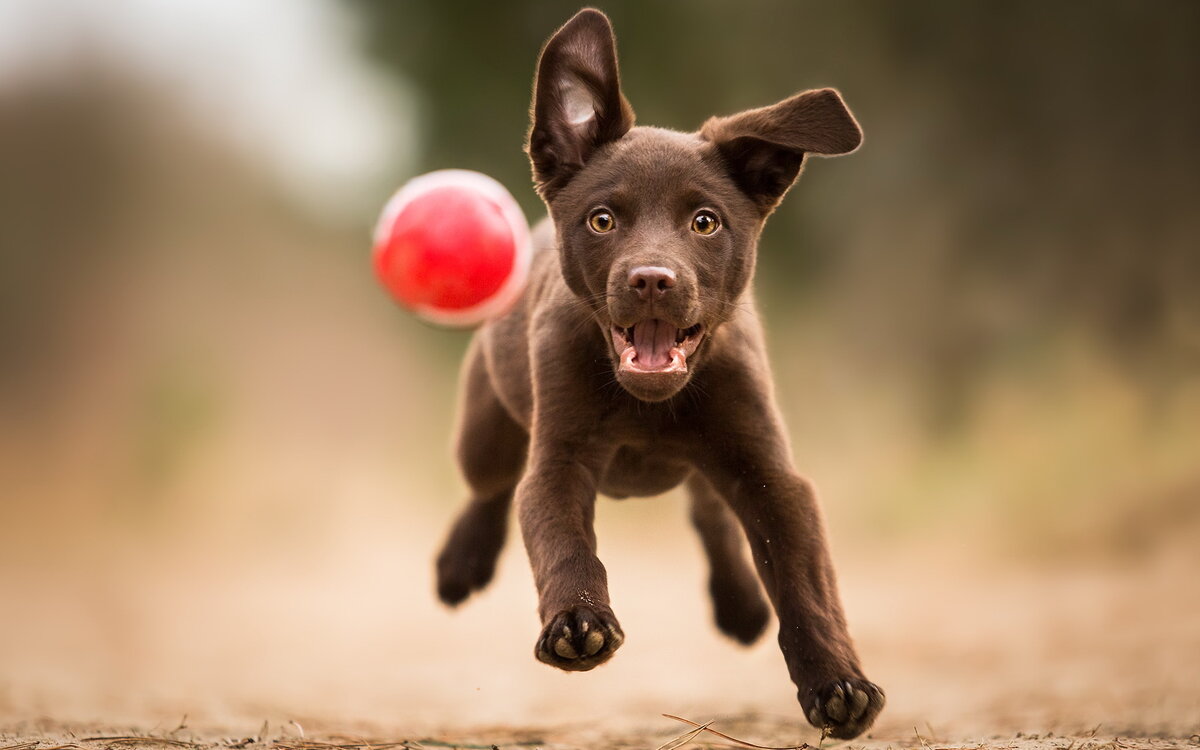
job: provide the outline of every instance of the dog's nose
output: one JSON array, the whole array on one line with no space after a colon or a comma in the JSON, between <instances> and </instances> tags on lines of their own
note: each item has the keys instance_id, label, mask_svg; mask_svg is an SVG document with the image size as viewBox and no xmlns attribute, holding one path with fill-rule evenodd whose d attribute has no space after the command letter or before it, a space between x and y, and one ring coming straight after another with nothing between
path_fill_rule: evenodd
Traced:
<instances>
[{"instance_id":1,"label":"dog's nose","mask_svg":"<svg viewBox=\"0 0 1200 750\"><path fill-rule=\"evenodd\" d=\"M641 300L648 300L660 297L676 284L676 273L669 268L658 266L639 266L629 270L628 281L630 287L636 290Z\"/></svg>"}]
</instances>

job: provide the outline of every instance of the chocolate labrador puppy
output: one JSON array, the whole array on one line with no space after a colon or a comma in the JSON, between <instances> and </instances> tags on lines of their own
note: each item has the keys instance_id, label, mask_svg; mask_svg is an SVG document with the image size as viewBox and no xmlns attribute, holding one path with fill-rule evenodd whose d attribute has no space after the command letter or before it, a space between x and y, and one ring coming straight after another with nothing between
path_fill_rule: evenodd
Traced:
<instances>
[{"instance_id":1,"label":"chocolate labrador puppy","mask_svg":"<svg viewBox=\"0 0 1200 750\"><path fill-rule=\"evenodd\" d=\"M634 113L621 92L613 33L606 15L588 8L571 19L545 45L538 65L527 148L537 189L550 214L534 231L535 257L528 290L513 310L478 331L465 362L456 454L473 496L452 529L437 562L438 593L445 603L456 605L491 580L513 499L536 583L543 627L534 647L537 659L564 670L589 670L609 660L625 639L610 604L605 568L597 557L593 518L597 491L618 498L655 495L685 483L691 496L692 518L710 562L710 588L718 628L747 644L760 637L770 619L764 589L780 621L779 642L807 720L834 738L853 738L869 727L885 703L883 691L865 678L847 631L813 490L794 468L788 438L776 405L760 324L749 289L763 223L799 175L806 156L847 154L861 143L861 131L835 90L806 91L767 107L709 120L694 134L634 125ZM744 556L742 533L748 539L758 577Z\"/></svg>"}]
</instances>

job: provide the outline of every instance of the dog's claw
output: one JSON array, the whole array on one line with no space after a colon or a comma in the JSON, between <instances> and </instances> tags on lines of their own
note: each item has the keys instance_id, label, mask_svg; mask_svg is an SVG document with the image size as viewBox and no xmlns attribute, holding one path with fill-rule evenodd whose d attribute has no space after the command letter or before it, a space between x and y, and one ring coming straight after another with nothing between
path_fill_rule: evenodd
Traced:
<instances>
[{"instance_id":1,"label":"dog's claw","mask_svg":"<svg viewBox=\"0 0 1200 750\"><path fill-rule=\"evenodd\" d=\"M540 661L567 671L584 671L589 670L607 661L623 642L624 636L613 614L581 605L558 613L543 630L535 647L535 656Z\"/></svg>"},{"instance_id":2,"label":"dog's claw","mask_svg":"<svg viewBox=\"0 0 1200 750\"><path fill-rule=\"evenodd\" d=\"M885 704L885 695L879 687L868 681L860 679L835 681L809 694L813 702L807 709L806 716L810 724L836 739L850 739L857 736L869 728ZM805 703L803 693L800 699Z\"/></svg>"}]
</instances>

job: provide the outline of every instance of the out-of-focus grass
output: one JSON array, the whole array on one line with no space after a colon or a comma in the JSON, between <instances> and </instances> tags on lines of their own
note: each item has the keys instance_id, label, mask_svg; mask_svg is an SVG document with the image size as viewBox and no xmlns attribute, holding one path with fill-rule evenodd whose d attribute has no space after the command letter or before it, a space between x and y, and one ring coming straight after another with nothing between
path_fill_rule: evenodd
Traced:
<instances>
[{"instance_id":1,"label":"out-of-focus grass","mask_svg":"<svg viewBox=\"0 0 1200 750\"><path fill-rule=\"evenodd\" d=\"M1200 523L1200 471L1194 458L1200 441L1200 382L1185 383L1164 396L1109 365L1106 355L1080 337L1067 338L1038 359L990 371L975 387L967 409L953 429L929 429L925 403L912 384L879 379L877 372L837 363L832 365L787 351L777 364L801 468L824 487L828 512L851 534L862 532L877 540L958 535L974 538L978 552L1048 556L1120 556L1148 552L1159 538L1193 533Z\"/></svg>"}]
</instances>

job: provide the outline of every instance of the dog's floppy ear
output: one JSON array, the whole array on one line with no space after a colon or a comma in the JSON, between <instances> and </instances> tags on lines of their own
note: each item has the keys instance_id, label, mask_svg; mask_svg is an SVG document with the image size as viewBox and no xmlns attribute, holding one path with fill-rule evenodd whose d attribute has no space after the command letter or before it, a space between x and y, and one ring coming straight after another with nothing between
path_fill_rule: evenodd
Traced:
<instances>
[{"instance_id":1,"label":"dog's floppy ear","mask_svg":"<svg viewBox=\"0 0 1200 750\"><path fill-rule=\"evenodd\" d=\"M862 131L835 89L822 89L803 92L771 106L746 111L732 116L711 118L701 127L700 135L715 145L739 187L757 203L765 214L772 211L798 176L806 154L831 156L848 153L856 149L862 141Z\"/></svg>"},{"instance_id":2,"label":"dog's floppy ear","mask_svg":"<svg viewBox=\"0 0 1200 750\"><path fill-rule=\"evenodd\" d=\"M542 51L535 80L531 127L527 146L538 191L546 201L559 191L585 163L597 147L622 137L634 124L634 112L621 93L614 37L609 19L598 10L584 9L577 14L553 35Z\"/></svg>"}]
</instances>

